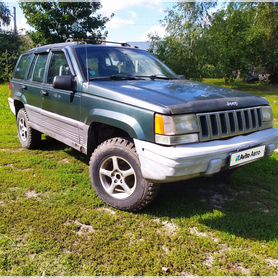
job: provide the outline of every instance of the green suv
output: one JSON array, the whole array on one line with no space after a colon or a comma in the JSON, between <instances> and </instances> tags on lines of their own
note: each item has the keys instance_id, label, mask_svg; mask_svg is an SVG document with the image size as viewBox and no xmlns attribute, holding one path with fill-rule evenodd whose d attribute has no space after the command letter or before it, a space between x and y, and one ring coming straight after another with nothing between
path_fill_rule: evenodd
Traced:
<instances>
[{"instance_id":1,"label":"green suv","mask_svg":"<svg viewBox=\"0 0 278 278\"><path fill-rule=\"evenodd\" d=\"M270 155L278 147L278 132L272 126L273 119L272 110L268 102L264 99L236 91L206 85L179 78L172 70L146 51L124 45L114 46L86 44L81 42L68 42L59 44L48 45L35 48L24 54L19 58L10 87L9 105L17 120L19 138L22 146L29 149L38 147L43 133L58 140L91 157L90 162L90 175L92 184L96 192L101 199L115 208L132 211L140 210L153 200L161 183L183 180L199 176L212 175L224 170L231 169Z\"/></svg>"}]
</instances>

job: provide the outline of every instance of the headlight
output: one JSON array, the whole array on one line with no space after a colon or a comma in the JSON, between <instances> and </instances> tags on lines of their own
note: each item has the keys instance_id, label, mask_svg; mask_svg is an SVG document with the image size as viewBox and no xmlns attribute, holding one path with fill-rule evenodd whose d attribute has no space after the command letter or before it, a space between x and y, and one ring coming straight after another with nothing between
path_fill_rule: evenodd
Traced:
<instances>
[{"instance_id":1,"label":"headlight","mask_svg":"<svg viewBox=\"0 0 278 278\"><path fill-rule=\"evenodd\" d=\"M187 115L167 116L159 114L155 114L155 139L157 143L168 145L175 145L179 144L197 142L198 140L198 127L196 115Z\"/></svg>"},{"instance_id":2,"label":"headlight","mask_svg":"<svg viewBox=\"0 0 278 278\"><path fill-rule=\"evenodd\" d=\"M273 115L272 108L269 106L265 106L267 107L262 107L262 120L263 122L272 121L273 119Z\"/></svg>"}]
</instances>

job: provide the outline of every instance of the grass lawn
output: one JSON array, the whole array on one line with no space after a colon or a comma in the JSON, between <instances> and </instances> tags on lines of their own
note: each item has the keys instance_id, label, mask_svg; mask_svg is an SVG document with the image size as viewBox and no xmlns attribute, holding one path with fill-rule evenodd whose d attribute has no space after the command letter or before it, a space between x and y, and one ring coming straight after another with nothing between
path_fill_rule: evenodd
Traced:
<instances>
[{"instance_id":1,"label":"grass lawn","mask_svg":"<svg viewBox=\"0 0 278 278\"><path fill-rule=\"evenodd\" d=\"M0 275L185 275L276 275L278 262L277 217L278 200L277 177L277 153L268 159L259 161L239 169L229 182L213 178L205 178L163 186L155 202L146 210L138 214L117 211L105 205L99 200L91 186L85 157L72 149L49 138L43 141L42 147L38 150L27 151L21 148L17 137L15 120L7 105L8 85L0 85L0 269ZM275 107L277 116L277 91L271 87L249 86L244 89L258 95L266 96ZM221 81L214 80L213 84L222 85ZM208 84L213 82L205 80Z\"/></svg>"}]
</instances>

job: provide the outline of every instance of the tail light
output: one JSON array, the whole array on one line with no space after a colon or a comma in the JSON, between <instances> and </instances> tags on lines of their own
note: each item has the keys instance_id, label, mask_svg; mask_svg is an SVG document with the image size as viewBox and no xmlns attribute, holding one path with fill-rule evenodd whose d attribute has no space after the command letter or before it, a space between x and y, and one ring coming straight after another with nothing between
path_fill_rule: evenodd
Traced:
<instances>
[{"instance_id":1,"label":"tail light","mask_svg":"<svg viewBox=\"0 0 278 278\"><path fill-rule=\"evenodd\" d=\"M12 97L12 93L13 85L11 81L9 85L9 91L10 89L9 94L9 96Z\"/></svg>"}]
</instances>

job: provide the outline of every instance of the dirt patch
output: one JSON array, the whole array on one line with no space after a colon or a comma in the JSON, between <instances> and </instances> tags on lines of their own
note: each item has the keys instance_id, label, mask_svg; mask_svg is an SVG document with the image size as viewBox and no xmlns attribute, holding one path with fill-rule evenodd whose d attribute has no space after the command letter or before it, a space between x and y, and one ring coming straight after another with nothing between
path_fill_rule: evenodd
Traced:
<instances>
[{"instance_id":1,"label":"dirt patch","mask_svg":"<svg viewBox=\"0 0 278 278\"><path fill-rule=\"evenodd\" d=\"M26 192L26 198L30 199L34 198L39 199L39 196L42 194L35 192L37 191L34 190Z\"/></svg>"},{"instance_id":2,"label":"dirt patch","mask_svg":"<svg viewBox=\"0 0 278 278\"><path fill-rule=\"evenodd\" d=\"M270 267L273 267L278 268L278 259L267 258L266 261Z\"/></svg>"},{"instance_id":3,"label":"dirt patch","mask_svg":"<svg viewBox=\"0 0 278 278\"><path fill-rule=\"evenodd\" d=\"M190 228L189 232L193 235L197 236L198 237L208 238L217 243L220 241L217 237L212 236L210 233L200 232L197 227L194 227Z\"/></svg>"},{"instance_id":4,"label":"dirt patch","mask_svg":"<svg viewBox=\"0 0 278 278\"><path fill-rule=\"evenodd\" d=\"M213 255L208 255L204 263L207 267L212 267L214 263L214 259Z\"/></svg>"},{"instance_id":5,"label":"dirt patch","mask_svg":"<svg viewBox=\"0 0 278 278\"><path fill-rule=\"evenodd\" d=\"M57 163L64 164L70 164L70 163L69 159L66 158L61 160Z\"/></svg>"},{"instance_id":6,"label":"dirt patch","mask_svg":"<svg viewBox=\"0 0 278 278\"><path fill-rule=\"evenodd\" d=\"M161 221L161 220L157 218L158 219L154 219L153 221L158 224L162 225L162 227L164 231L164 233L170 236L173 236L177 234L178 230L179 229L177 225L171 222L167 221Z\"/></svg>"},{"instance_id":7,"label":"dirt patch","mask_svg":"<svg viewBox=\"0 0 278 278\"><path fill-rule=\"evenodd\" d=\"M239 271L244 275L250 275L250 270L242 266L238 265L237 266L236 264L235 269Z\"/></svg>"},{"instance_id":8,"label":"dirt patch","mask_svg":"<svg viewBox=\"0 0 278 278\"><path fill-rule=\"evenodd\" d=\"M2 166L0 166L0 168L8 168L15 169L16 167L12 164L5 164Z\"/></svg>"},{"instance_id":9,"label":"dirt patch","mask_svg":"<svg viewBox=\"0 0 278 278\"><path fill-rule=\"evenodd\" d=\"M87 237L91 234L95 232L94 228L91 225L85 224L82 223L77 220L73 221L68 221L63 224L66 225L74 225L78 226L78 232L77 230L76 234L83 237Z\"/></svg>"},{"instance_id":10,"label":"dirt patch","mask_svg":"<svg viewBox=\"0 0 278 278\"><path fill-rule=\"evenodd\" d=\"M0 206L4 206L5 204L5 202L1 200L0 201Z\"/></svg>"},{"instance_id":11,"label":"dirt patch","mask_svg":"<svg viewBox=\"0 0 278 278\"><path fill-rule=\"evenodd\" d=\"M117 213L115 211L109 208L97 208L96 211L103 212L111 215L115 215Z\"/></svg>"}]
</instances>

